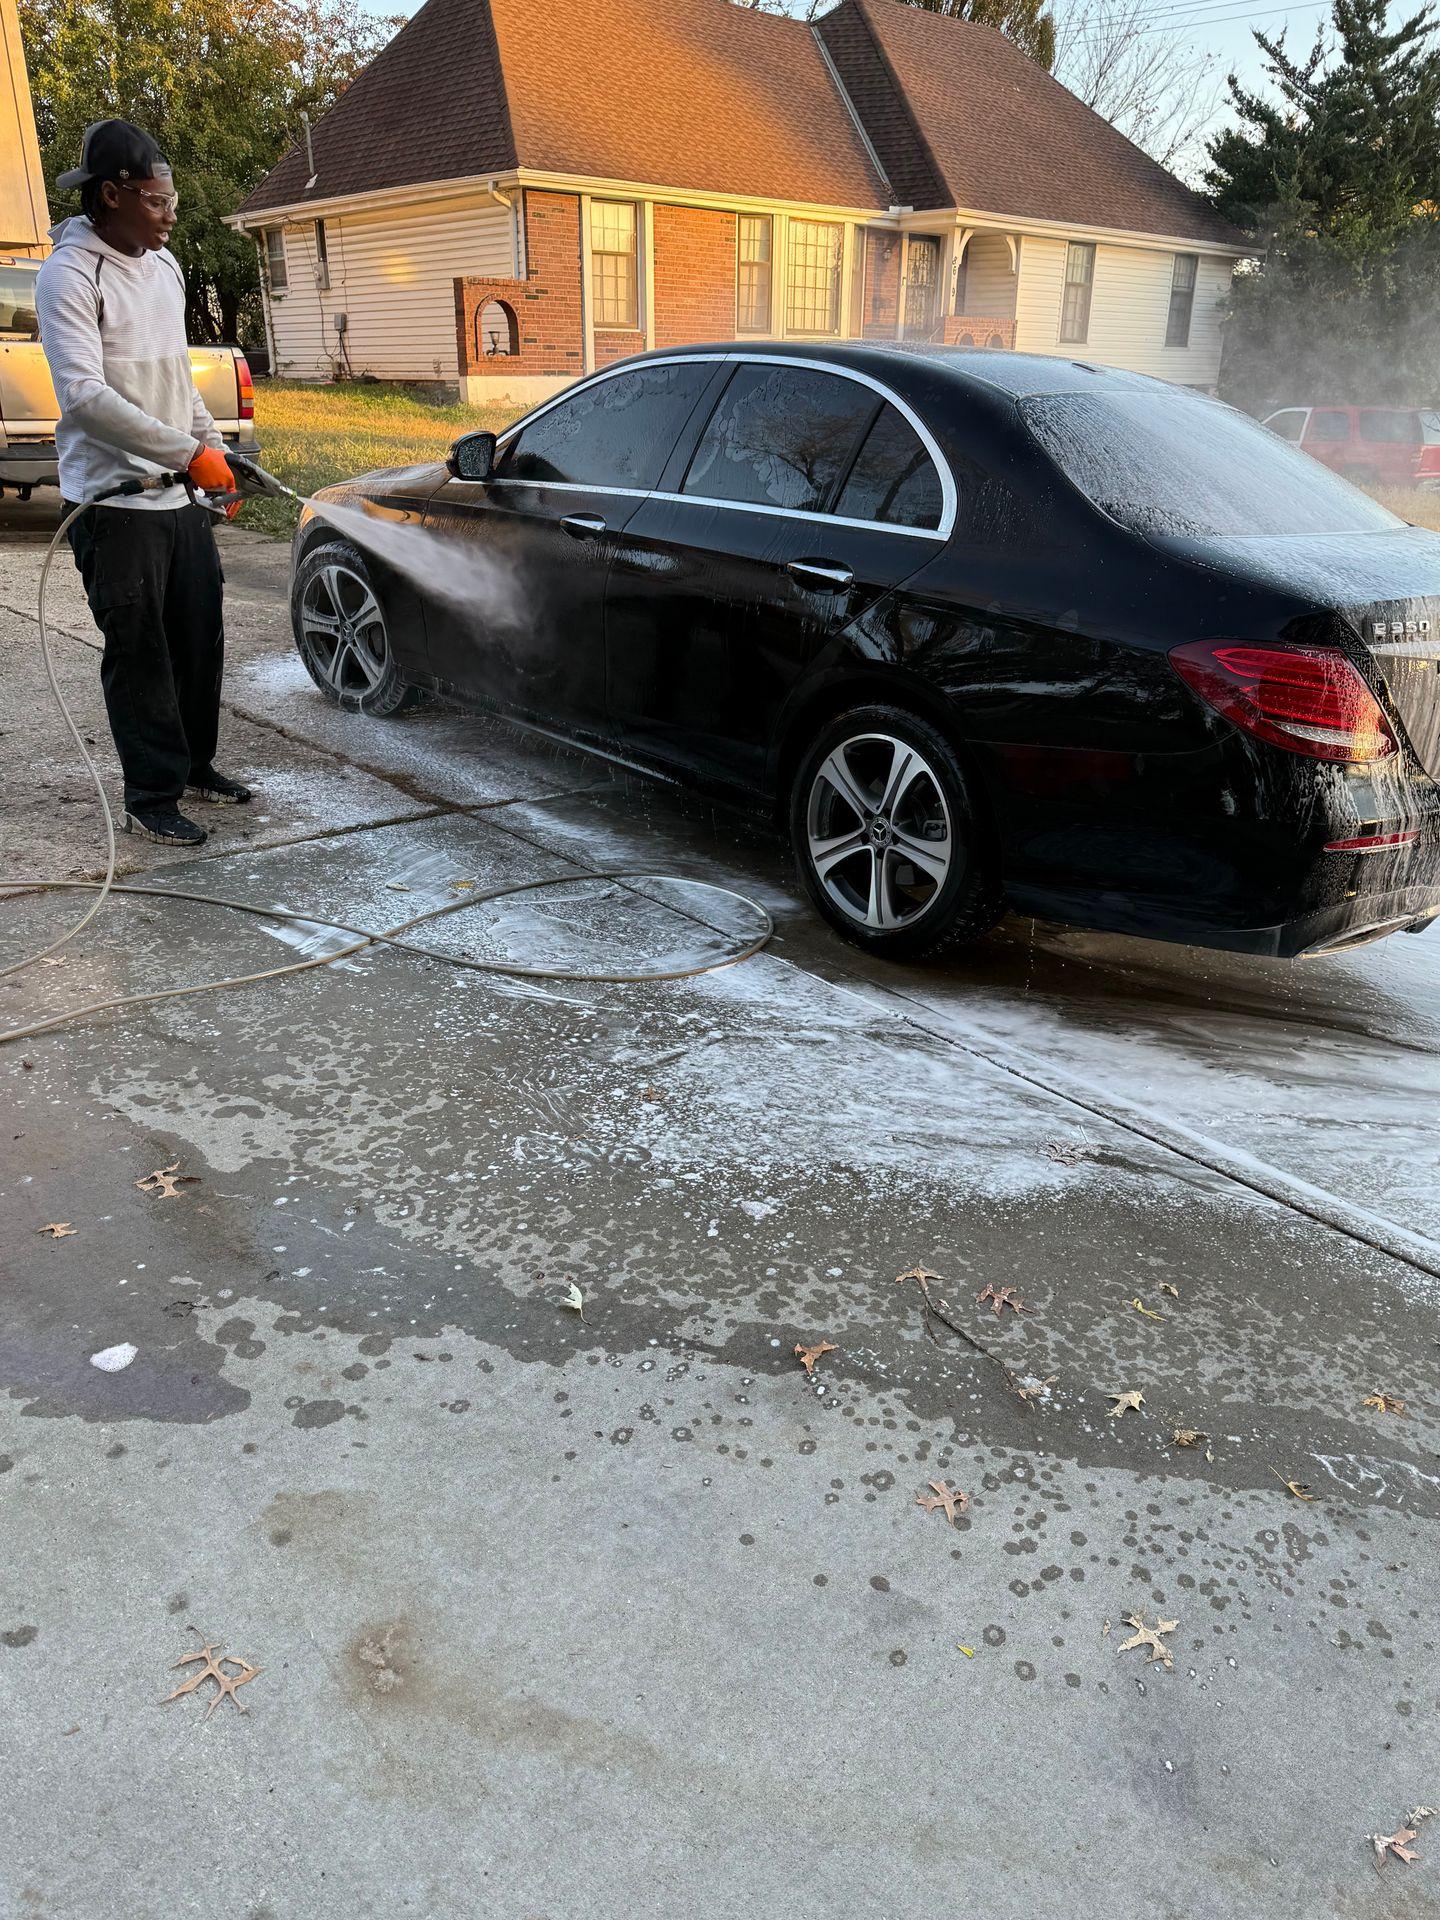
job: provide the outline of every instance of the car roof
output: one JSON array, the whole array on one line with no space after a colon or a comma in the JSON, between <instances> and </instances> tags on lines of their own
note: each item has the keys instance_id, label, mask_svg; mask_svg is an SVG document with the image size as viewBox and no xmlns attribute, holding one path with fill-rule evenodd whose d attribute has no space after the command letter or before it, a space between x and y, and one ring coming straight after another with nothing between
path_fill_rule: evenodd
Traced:
<instances>
[{"instance_id":1,"label":"car roof","mask_svg":"<svg viewBox=\"0 0 1440 1920\"><path fill-rule=\"evenodd\" d=\"M987 388L1015 399L1076 392L1176 392L1173 383L1076 359L1018 353L1007 349L986 349L870 340L838 343L807 340L732 339L728 341L693 344L635 356L624 364L694 355L757 356L819 362L852 369L903 389L908 371L933 379L935 375L966 389Z\"/></svg>"}]
</instances>

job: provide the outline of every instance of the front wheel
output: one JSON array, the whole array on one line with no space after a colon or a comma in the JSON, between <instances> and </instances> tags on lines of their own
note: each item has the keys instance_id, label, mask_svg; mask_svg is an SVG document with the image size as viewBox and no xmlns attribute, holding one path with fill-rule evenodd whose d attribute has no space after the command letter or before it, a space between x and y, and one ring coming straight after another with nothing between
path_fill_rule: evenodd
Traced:
<instances>
[{"instance_id":1,"label":"front wheel","mask_svg":"<svg viewBox=\"0 0 1440 1920\"><path fill-rule=\"evenodd\" d=\"M817 908L845 937L869 951L902 961L934 956L984 935L1001 918L1005 906L994 848L978 814L964 769L952 744L932 724L900 709L878 706L854 710L824 726L800 762L790 796L790 832L801 878Z\"/></svg>"},{"instance_id":2,"label":"front wheel","mask_svg":"<svg viewBox=\"0 0 1440 1920\"><path fill-rule=\"evenodd\" d=\"M421 704L425 695L404 679L394 655L385 614L361 553L348 542L335 540L313 546L304 555L293 577L291 596L292 627L297 649L312 679L329 700L346 708L382 716L397 714Z\"/></svg>"}]
</instances>

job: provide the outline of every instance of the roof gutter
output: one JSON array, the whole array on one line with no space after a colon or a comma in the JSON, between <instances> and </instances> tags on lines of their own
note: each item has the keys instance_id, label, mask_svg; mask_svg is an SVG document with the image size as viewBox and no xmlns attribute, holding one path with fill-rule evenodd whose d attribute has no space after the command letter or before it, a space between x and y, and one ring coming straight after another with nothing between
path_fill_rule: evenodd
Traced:
<instances>
[{"instance_id":1,"label":"roof gutter","mask_svg":"<svg viewBox=\"0 0 1440 1920\"><path fill-rule=\"evenodd\" d=\"M1138 249L1195 252L1243 258L1260 258L1265 250L1258 245L1205 239L1190 235L1110 228L1096 224L1045 220L1029 216L1010 215L992 210L958 208L905 216L902 223L907 230L953 217L956 226L1045 237L1093 239L1108 245Z\"/></svg>"},{"instance_id":2,"label":"roof gutter","mask_svg":"<svg viewBox=\"0 0 1440 1920\"><path fill-rule=\"evenodd\" d=\"M223 217L223 224L240 232L345 211L383 211L438 199L466 197L476 192L487 194L492 202L511 208L514 203L498 190L500 183L513 188L519 183L516 171L501 175L467 176L394 188L309 198L258 209L241 210Z\"/></svg>"}]
</instances>

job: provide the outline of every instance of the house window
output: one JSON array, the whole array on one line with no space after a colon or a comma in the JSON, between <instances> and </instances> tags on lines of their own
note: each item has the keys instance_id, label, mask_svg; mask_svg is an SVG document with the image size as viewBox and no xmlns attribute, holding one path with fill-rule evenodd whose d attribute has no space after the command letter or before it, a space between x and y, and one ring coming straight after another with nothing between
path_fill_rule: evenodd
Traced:
<instances>
[{"instance_id":1,"label":"house window","mask_svg":"<svg viewBox=\"0 0 1440 1920\"><path fill-rule=\"evenodd\" d=\"M274 227L264 231L264 254L265 272L271 292L284 292L288 286L288 276L283 229Z\"/></svg>"},{"instance_id":2,"label":"house window","mask_svg":"<svg viewBox=\"0 0 1440 1920\"><path fill-rule=\"evenodd\" d=\"M772 308L772 246L773 222L770 216L741 216L738 221L737 332L770 332Z\"/></svg>"},{"instance_id":3,"label":"house window","mask_svg":"<svg viewBox=\"0 0 1440 1920\"><path fill-rule=\"evenodd\" d=\"M1070 243L1067 249L1059 341L1070 343L1085 343L1088 336L1096 248L1093 243Z\"/></svg>"},{"instance_id":4,"label":"house window","mask_svg":"<svg viewBox=\"0 0 1440 1920\"><path fill-rule=\"evenodd\" d=\"M841 276L844 230L840 225L794 220L789 223L789 249L786 312L788 332L807 334L835 334L839 331Z\"/></svg>"},{"instance_id":5,"label":"house window","mask_svg":"<svg viewBox=\"0 0 1440 1920\"><path fill-rule=\"evenodd\" d=\"M1188 348L1196 284L1198 257L1192 254L1178 254L1174 256L1169 308L1165 341L1167 347Z\"/></svg>"},{"instance_id":6,"label":"house window","mask_svg":"<svg viewBox=\"0 0 1440 1920\"><path fill-rule=\"evenodd\" d=\"M636 204L595 201L591 206L592 284L595 326L599 328L637 329L639 325L637 215Z\"/></svg>"},{"instance_id":7,"label":"house window","mask_svg":"<svg viewBox=\"0 0 1440 1920\"><path fill-rule=\"evenodd\" d=\"M314 227L316 262L316 282L319 289L326 292L330 289L330 276L325 225L324 220L317 220Z\"/></svg>"}]
</instances>

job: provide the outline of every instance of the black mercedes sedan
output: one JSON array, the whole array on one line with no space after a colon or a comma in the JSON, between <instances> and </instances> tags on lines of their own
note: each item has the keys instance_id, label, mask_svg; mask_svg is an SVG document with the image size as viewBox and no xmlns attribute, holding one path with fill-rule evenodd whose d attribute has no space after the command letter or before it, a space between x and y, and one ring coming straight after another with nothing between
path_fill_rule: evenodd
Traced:
<instances>
[{"instance_id":1,"label":"black mercedes sedan","mask_svg":"<svg viewBox=\"0 0 1440 1920\"><path fill-rule=\"evenodd\" d=\"M1327 953L1440 915L1440 537L1414 528L1246 417L1194 391L1078 361L959 349L734 342L645 355L609 366L534 409L505 433L464 436L444 464L369 475L320 495L296 534L292 611L300 656L328 697L369 713L397 712L430 691L513 715L611 755L770 811L784 826L817 909L851 941L895 959L933 955L983 933L1006 912L1279 956Z\"/></svg>"}]
</instances>

